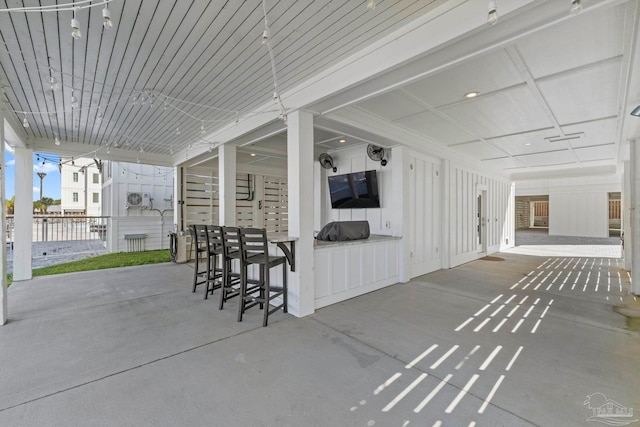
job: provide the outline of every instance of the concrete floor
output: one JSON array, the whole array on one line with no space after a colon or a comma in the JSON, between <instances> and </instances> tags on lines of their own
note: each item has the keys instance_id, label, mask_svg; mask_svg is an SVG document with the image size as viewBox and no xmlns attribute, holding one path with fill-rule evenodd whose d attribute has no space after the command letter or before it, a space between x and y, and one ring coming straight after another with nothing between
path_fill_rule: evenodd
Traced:
<instances>
[{"instance_id":1,"label":"concrete floor","mask_svg":"<svg viewBox=\"0 0 640 427\"><path fill-rule=\"evenodd\" d=\"M250 310L242 323L236 323L236 300L219 312L216 298L206 301L190 291L191 265L165 264L36 278L13 284L9 290L10 323L0 329L0 426L530 426L588 426L594 411L584 404L590 394L599 393L627 408L640 408L640 378L637 374L640 334L624 330L625 319L612 310L619 304L637 304L628 293L629 279L617 259L599 257L537 257L514 254L497 254L489 260L479 260L448 271L440 271L319 310L303 320L282 313L274 314L268 327L262 329L258 310ZM594 395L591 406L600 406L602 396Z\"/></svg>"}]
</instances>

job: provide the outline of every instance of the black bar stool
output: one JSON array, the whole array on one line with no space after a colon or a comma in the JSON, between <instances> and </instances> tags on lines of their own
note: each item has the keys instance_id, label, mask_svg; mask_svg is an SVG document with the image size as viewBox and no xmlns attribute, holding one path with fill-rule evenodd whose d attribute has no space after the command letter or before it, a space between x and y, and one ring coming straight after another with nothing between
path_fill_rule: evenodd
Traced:
<instances>
[{"instance_id":1,"label":"black bar stool","mask_svg":"<svg viewBox=\"0 0 640 427\"><path fill-rule=\"evenodd\" d=\"M213 295L215 289L221 288L221 282L223 273L223 269L218 267L218 257L222 257L223 250L222 239L222 227L213 225L205 225L207 237L206 244L209 262L208 263L206 289L204 299L208 299L208 295Z\"/></svg>"},{"instance_id":2,"label":"black bar stool","mask_svg":"<svg viewBox=\"0 0 640 427\"><path fill-rule=\"evenodd\" d=\"M240 246L239 229L236 227L221 227L222 251L222 283L219 309L223 309L224 303L240 294L240 273L233 272L233 260L240 262L241 257L240 252Z\"/></svg>"},{"instance_id":3,"label":"black bar stool","mask_svg":"<svg viewBox=\"0 0 640 427\"><path fill-rule=\"evenodd\" d=\"M266 230L253 228L242 228L239 230L240 236L241 270L241 296L239 304L238 321L241 321L244 313L248 308L258 305L263 309L263 327L267 327L269 315L282 308L284 313L287 313L287 262L285 256L269 256L267 243ZM258 265L260 270L260 279L257 285L258 292L248 292L248 269L249 265ZM283 281L282 286L272 286L270 282L270 269L282 264L283 274ZM278 297L282 297L282 304L272 307L271 301Z\"/></svg>"},{"instance_id":4,"label":"black bar stool","mask_svg":"<svg viewBox=\"0 0 640 427\"><path fill-rule=\"evenodd\" d=\"M192 292L195 292L198 285L205 284L208 282L208 272L209 258L207 244L207 240L208 238L205 225L197 224L192 224L189 228L192 240L192 245L195 249L195 258L194 275ZM202 261L205 254L207 262L205 265ZM203 265L200 264L204 264L205 269L202 269Z\"/></svg>"}]
</instances>

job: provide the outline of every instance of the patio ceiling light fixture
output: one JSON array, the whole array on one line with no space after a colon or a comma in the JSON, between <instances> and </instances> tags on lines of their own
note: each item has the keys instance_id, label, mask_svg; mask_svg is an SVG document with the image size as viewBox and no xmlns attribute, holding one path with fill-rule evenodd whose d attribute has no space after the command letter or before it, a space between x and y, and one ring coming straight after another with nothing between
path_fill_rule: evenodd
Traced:
<instances>
[{"instance_id":1,"label":"patio ceiling light fixture","mask_svg":"<svg viewBox=\"0 0 640 427\"><path fill-rule=\"evenodd\" d=\"M630 114L633 116L640 117L640 105L635 108L634 108Z\"/></svg>"},{"instance_id":2,"label":"patio ceiling light fixture","mask_svg":"<svg viewBox=\"0 0 640 427\"><path fill-rule=\"evenodd\" d=\"M571 0L571 7L570 11L572 14L576 14L580 12L582 9L581 0Z\"/></svg>"}]
</instances>

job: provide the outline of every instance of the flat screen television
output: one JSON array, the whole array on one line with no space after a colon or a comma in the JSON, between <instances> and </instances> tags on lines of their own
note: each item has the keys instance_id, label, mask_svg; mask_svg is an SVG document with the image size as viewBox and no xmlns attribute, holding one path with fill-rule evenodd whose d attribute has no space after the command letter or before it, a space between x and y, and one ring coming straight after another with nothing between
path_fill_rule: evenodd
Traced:
<instances>
[{"instance_id":1,"label":"flat screen television","mask_svg":"<svg viewBox=\"0 0 640 427\"><path fill-rule=\"evenodd\" d=\"M368 171L351 173L347 174L329 176L328 179L330 194L332 209L372 208L379 208L380 204L376 171L370 170Z\"/></svg>"}]
</instances>

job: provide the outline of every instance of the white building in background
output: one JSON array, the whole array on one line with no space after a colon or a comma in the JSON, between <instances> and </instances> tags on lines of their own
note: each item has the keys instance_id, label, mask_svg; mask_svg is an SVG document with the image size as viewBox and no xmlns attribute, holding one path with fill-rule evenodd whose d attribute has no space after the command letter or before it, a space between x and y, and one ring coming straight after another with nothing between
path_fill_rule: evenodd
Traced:
<instances>
[{"instance_id":1,"label":"white building in background","mask_svg":"<svg viewBox=\"0 0 640 427\"><path fill-rule=\"evenodd\" d=\"M62 215L75 215L98 216L102 216L102 181L101 174L98 167L98 162L91 158L67 158L61 157L61 211Z\"/></svg>"},{"instance_id":2,"label":"white building in background","mask_svg":"<svg viewBox=\"0 0 640 427\"><path fill-rule=\"evenodd\" d=\"M133 241L140 243L143 250L169 249L169 232L174 230L173 210L174 168L134 163L103 161L101 175L102 187L101 191L102 203L102 215L108 217L106 247L109 252L129 252Z\"/></svg>"}]
</instances>

